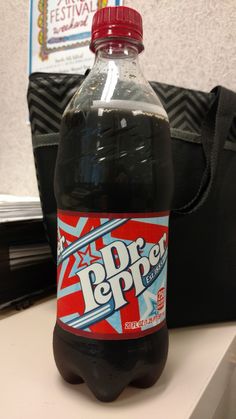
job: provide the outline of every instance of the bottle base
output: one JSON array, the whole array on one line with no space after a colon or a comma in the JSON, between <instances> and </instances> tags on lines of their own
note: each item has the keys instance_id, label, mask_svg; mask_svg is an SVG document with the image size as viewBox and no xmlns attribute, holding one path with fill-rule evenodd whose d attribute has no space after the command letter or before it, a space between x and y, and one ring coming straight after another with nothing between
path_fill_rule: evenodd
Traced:
<instances>
[{"instance_id":1,"label":"bottle base","mask_svg":"<svg viewBox=\"0 0 236 419\"><path fill-rule=\"evenodd\" d=\"M165 326L157 332L151 334L139 339L114 341L100 341L76 336L62 329L56 324L54 331L53 342L54 357L59 373L66 382L70 384L80 384L85 382L88 387L97 399L103 402L111 402L117 399L124 389L128 386L145 389L154 385L159 378L164 368L166 362L168 350L168 330Z\"/></svg>"}]
</instances>

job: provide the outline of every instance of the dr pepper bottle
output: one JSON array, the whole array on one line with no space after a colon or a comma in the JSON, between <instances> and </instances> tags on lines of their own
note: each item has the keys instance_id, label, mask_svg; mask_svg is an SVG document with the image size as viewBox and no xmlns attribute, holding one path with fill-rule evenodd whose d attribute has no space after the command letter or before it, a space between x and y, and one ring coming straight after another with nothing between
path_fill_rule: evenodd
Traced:
<instances>
[{"instance_id":1,"label":"dr pepper bottle","mask_svg":"<svg viewBox=\"0 0 236 419\"><path fill-rule=\"evenodd\" d=\"M144 49L143 42L142 20L139 12L127 7L107 7L97 11L93 19L90 49L96 54L93 68L68 105L63 115L55 178L55 193L58 210L58 273L57 320L54 332L54 355L56 364L61 375L69 383L85 383L99 400L110 401L115 400L127 385L143 388L151 386L157 381L166 363L168 348L168 333L165 320L166 312L166 290L168 239L168 221L173 181L169 126L167 115L160 101L143 75L138 62L139 53Z\"/></svg>"}]
</instances>

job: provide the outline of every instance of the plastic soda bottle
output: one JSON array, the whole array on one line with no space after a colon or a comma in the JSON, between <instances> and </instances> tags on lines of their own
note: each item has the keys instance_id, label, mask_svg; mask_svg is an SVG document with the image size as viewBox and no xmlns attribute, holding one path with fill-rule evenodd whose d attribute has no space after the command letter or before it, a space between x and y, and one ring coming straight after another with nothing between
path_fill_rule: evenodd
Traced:
<instances>
[{"instance_id":1,"label":"plastic soda bottle","mask_svg":"<svg viewBox=\"0 0 236 419\"><path fill-rule=\"evenodd\" d=\"M54 332L54 355L56 364L61 375L69 383L86 383L98 400L109 401L115 400L127 385L145 388L153 385L159 377L166 363L168 348L168 332L165 319L168 234L168 219L172 193L173 178L169 126L167 115L159 99L141 72L138 60L139 53L143 50L142 18L138 12L128 7L107 7L97 11L93 19L90 49L96 54L93 68L70 102L63 114L55 177L55 193L58 209L58 275L57 320Z\"/></svg>"}]
</instances>

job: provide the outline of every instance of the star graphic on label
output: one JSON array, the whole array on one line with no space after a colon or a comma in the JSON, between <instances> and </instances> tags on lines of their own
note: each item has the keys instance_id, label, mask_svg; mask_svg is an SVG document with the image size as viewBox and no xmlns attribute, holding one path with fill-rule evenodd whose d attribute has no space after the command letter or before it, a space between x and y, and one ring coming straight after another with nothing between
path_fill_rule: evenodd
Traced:
<instances>
[{"instance_id":1,"label":"star graphic on label","mask_svg":"<svg viewBox=\"0 0 236 419\"><path fill-rule=\"evenodd\" d=\"M152 310L149 314L150 317L155 316L157 314L158 314L157 306L157 302L152 300L151 302L152 306Z\"/></svg>"},{"instance_id":2,"label":"star graphic on label","mask_svg":"<svg viewBox=\"0 0 236 419\"><path fill-rule=\"evenodd\" d=\"M92 243L86 247L83 251L79 251L75 252L73 256L75 260L75 261L70 272L69 277L70 278L76 275L77 272L81 269L96 261L100 260L101 258L100 252L96 250L95 244L93 243Z\"/></svg>"},{"instance_id":3,"label":"star graphic on label","mask_svg":"<svg viewBox=\"0 0 236 419\"><path fill-rule=\"evenodd\" d=\"M157 314L158 314L157 305L157 299L156 295L147 290L143 295L147 308L145 312L142 317L142 320L144 320Z\"/></svg>"},{"instance_id":4,"label":"star graphic on label","mask_svg":"<svg viewBox=\"0 0 236 419\"><path fill-rule=\"evenodd\" d=\"M78 251L78 255L81 257L80 262L78 266L80 269L80 267L84 267L88 266L94 262L100 259L101 258L92 254L91 246L89 244L86 248L86 249L84 252L80 251Z\"/></svg>"}]
</instances>

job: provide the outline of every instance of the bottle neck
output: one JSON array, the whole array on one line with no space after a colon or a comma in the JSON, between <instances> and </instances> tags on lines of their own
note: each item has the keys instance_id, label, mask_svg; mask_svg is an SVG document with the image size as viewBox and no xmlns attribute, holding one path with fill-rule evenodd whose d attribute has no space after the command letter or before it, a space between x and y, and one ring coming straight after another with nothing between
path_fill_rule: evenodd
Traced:
<instances>
[{"instance_id":1,"label":"bottle neck","mask_svg":"<svg viewBox=\"0 0 236 419\"><path fill-rule=\"evenodd\" d=\"M137 62L138 58L139 52L137 43L125 40L102 40L97 44L95 53L96 55L96 60L102 60L106 59L111 60L132 60L130 61L136 60Z\"/></svg>"},{"instance_id":2,"label":"bottle neck","mask_svg":"<svg viewBox=\"0 0 236 419\"><path fill-rule=\"evenodd\" d=\"M129 81L134 80L138 81L145 78L144 77L141 70L139 64L138 56L139 56L138 46L134 43L126 41L115 41L108 40L101 42L96 47L96 53L94 65L91 72L95 76L101 74L109 76L109 80L108 81L115 85L117 80Z\"/></svg>"},{"instance_id":3,"label":"bottle neck","mask_svg":"<svg viewBox=\"0 0 236 419\"><path fill-rule=\"evenodd\" d=\"M83 102L83 106L88 108L98 102L108 103L112 101L117 101L117 107L119 102L120 106L124 106L124 101L129 102L136 101L161 106L160 102L155 93L146 79L143 74L139 64L139 58L140 44L132 40L110 39L103 39L96 41L95 48L96 53L94 65L85 80L74 99L72 106L76 107L78 103Z\"/></svg>"}]
</instances>

